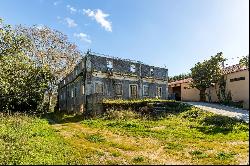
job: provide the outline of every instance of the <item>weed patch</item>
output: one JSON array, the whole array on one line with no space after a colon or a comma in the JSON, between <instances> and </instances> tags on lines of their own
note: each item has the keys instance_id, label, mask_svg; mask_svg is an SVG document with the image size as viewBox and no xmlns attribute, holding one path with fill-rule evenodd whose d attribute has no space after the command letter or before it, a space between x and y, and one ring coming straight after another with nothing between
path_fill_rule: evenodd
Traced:
<instances>
[{"instance_id":1,"label":"weed patch","mask_svg":"<svg viewBox=\"0 0 250 166\"><path fill-rule=\"evenodd\" d=\"M133 158L133 162L137 163L142 162L145 160L143 156L138 156Z\"/></svg>"},{"instance_id":2,"label":"weed patch","mask_svg":"<svg viewBox=\"0 0 250 166\"><path fill-rule=\"evenodd\" d=\"M235 153L233 153L219 152L216 156L217 159L221 160L225 160L233 158L234 154Z\"/></svg>"},{"instance_id":3,"label":"weed patch","mask_svg":"<svg viewBox=\"0 0 250 166\"><path fill-rule=\"evenodd\" d=\"M176 143L168 143L165 145L165 149L176 150L183 150L184 146L182 144Z\"/></svg>"},{"instance_id":4,"label":"weed patch","mask_svg":"<svg viewBox=\"0 0 250 166\"><path fill-rule=\"evenodd\" d=\"M106 140L102 135L98 134L94 134L92 135L88 135L85 137L88 141L92 142L97 143L105 142Z\"/></svg>"},{"instance_id":5,"label":"weed patch","mask_svg":"<svg viewBox=\"0 0 250 166\"><path fill-rule=\"evenodd\" d=\"M198 150L194 150L194 151L189 152L192 156L198 158L199 159L208 157L208 155L207 154L203 152Z\"/></svg>"}]
</instances>

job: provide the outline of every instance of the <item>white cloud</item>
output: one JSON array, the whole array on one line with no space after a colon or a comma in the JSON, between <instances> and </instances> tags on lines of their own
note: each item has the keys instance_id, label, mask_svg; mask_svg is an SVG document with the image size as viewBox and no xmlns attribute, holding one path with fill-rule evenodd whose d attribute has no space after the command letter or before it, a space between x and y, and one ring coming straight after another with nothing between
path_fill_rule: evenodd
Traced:
<instances>
[{"instance_id":1,"label":"white cloud","mask_svg":"<svg viewBox=\"0 0 250 166\"><path fill-rule=\"evenodd\" d=\"M111 22L107 20L106 19L107 16L108 18L109 14L104 13L102 10L98 9L95 11L88 9L83 9L84 14L85 14L90 17L94 19L107 31L113 32L112 31L112 29Z\"/></svg>"},{"instance_id":2,"label":"white cloud","mask_svg":"<svg viewBox=\"0 0 250 166\"><path fill-rule=\"evenodd\" d=\"M65 6L69 9L67 10L70 10L71 13L73 13L77 12L77 9L72 6L69 5Z\"/></svg>"},{"instance_id":3,"label":"white cloud","mask_svg":"<svg viewBox=\"0 0 250 166\"><path fill-rule=\"evenodd\" d=\"M69 28L76 27L77 25L74 20L68 17L66 17L65 20Z\"/></svg>"},{"instance_id":4,"label":"white cloud","mask_svg":"<svg viewBox=\"0 0 250 166\"><path fill-rule=\"evenodd\" d=\"M73 36L80 39L80 40L85 42L89 43L93 42L88 38L90 37L86 34L82 33L76 34L78 33L74 33Z\"/></svg>"},{"instance_id":5,"label":"white cloud","mask_svg":"<svg viewBox=\"0 0 250 166\"><path fill-rule=\"evenodd\" d=\"M60 1L56 1L52 4L55 6L56 6L62 2Z\"/></svg>"}]
</instances>

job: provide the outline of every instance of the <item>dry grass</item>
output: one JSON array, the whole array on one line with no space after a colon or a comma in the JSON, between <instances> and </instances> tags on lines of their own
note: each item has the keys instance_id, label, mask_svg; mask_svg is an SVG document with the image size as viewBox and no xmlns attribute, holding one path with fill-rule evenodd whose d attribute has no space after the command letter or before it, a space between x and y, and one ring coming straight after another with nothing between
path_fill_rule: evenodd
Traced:
<instances>
[{"instance_id":1,"label":"dry grass","mask_svg":"<svg viewBox=\"0 0 250 166\"><path fill-rule=\"evenodd\" d=\"M171 165L210 164L248 164L249 158L249 127L246 123L230 118L202 111L198 109L191 108L190 110L175 114L170 114L157 120L143 117L134 116L132 118L130 113L123 114L112 114L113 118L109 118L85 119L81 116L76 116L64 115L56 118L57 115L52 116L54 120L55 124L49 125L48 121L34 117L29 117L24 115L10 116L0 116L0 164L86 164L90 165L95 164L163 164ZM124 116L129 114L129 118ZM120 116L115 118L116 115Z\"/></svg>"},{"instance_id":2,"label":"dry grass","mask_svg":"<svg viewBox=\"0 0 250 166\"><path fill-rule=\"evenodd\" d=\"M117 163L122 164L134 164L138 163L145 164L185 164L185 162L181 162L173 159L172 157L168 157L164 149L162 142L156 139L150 138L146 138L129 136L122 134L116 134L108 130L102 129L98 129L87 127L82 125L78 123L67 123L67 126L56 125L52 126L57 130L59 130L62 135L70 142L71 142L73 146L80 147L82 151L89 150L91 146L91 151L95 151L100 152L95 155L91 156L92 162L99 157L99 153L103 153L102 157L96 160L94 164L113 164ZM98 134L105 138L105 141L100 143L96 142L91 142L86 139L86 136L95 134ZM142 159L138 161L133 158L142 157ZM110 163L111 161L116 162L114 163Z\"/></svg>"},{"instance_id":3,"label":"dry grass","mask_svg":"<svg viewBox=\"0 0 250 166\"><path fill-rule=\"evenodd\" d=\"M249 146L248 142L249 138L248 125L234 119L230 119L229 124L218 123L217 119L223 119L223 117L218 117L211 113L196 112L187 112L176 115L172 115L159 120L132 119L128 120L112 119L114 120L101 119L83 120L77 123L73 123L57 124L53 126L68 142L82 153L84 152L83 158L88 158L87 164L175 164L237 164L247 164L249 156ZM209 124L203 122L204 119L210 117ZM214 118L216 121L212 124Z\"/></svg>"}]
</instances>

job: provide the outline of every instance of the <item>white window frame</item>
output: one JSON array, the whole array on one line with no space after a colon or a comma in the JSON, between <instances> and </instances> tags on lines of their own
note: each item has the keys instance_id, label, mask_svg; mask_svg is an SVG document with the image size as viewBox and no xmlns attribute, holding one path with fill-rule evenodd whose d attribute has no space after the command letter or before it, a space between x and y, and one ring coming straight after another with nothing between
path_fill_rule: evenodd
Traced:
<instances>
[{"instance_id":1,"label":"white window frame","mask_svg":"<svg viewBox=\"0 0 250 166\"><path fill-rule=\"evenodd\" d=\"M149 95L149 86L147 85L143 85L143 96L150 96ZM146 95L145 94L145 90L146 86L148 89L148 94Z\"/></svg>"},{"instance_id":2,"label":"white window frame","mask_svg":"<svg viewBox=\"0 0 250 166\"><path fill-rule=\"evenodd\" d=\"M136 87L137 91L137 98L139 94L138 93L138 84L129 84L129 98L133 97L131 95L131 85L135 85L137 88Z\"/></svg>"},{"instance_id":3,"label":"white window frame","mask_svg":"<svg viewBox=\"0 0 250 166\"><path fill-rule=\"evenodd\" d=\"M115 88L115 95L118 96L122 96L123 94L123 84L121 83L116 83L114 84ZM116 91L116 87L117 85L121 85L121 94L117 94Z\"/></svg>"}]
</instances>

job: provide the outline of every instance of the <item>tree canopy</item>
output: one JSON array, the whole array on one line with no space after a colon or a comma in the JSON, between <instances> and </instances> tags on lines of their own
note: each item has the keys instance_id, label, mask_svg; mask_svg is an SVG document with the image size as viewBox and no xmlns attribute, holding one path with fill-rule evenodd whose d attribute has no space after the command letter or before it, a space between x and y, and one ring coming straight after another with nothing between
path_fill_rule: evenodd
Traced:
<instances>
[{"instance_id":1,"label":"tree canopy","mask_svg":"<svg viewBox=\"0 0 250 166\"><path fill-rule=\"evenodd\" d=\"M184 79L191 78L191 73L186 73L188 74L183 73L175 76L169 76L168 78L168 82L174 82L172 81L183 80Z\"/></svg>"},{"instance_id":2,"label":"tree canopy","mask_svg":"<svg viewBox=\"0 0 250 166\"><path fill-rule=\"evenodd\" d=\"M249 68L249 55L245 56L244 57L240 59L239 63L241 66L245 66L245 67Z\"/></svg>"},{"instance_id":3,"label":"tree canopy","mask_svg":"<svg viewBox=\"0 0 250 166\"><path fill-rule=\"evenodd\" d=\"M36 65L32 59L26 55L26 51L30 49L30 40L24 36L18 34L14 31L10 25L6 25L0 20L0 82L0 107L1 111L8 111L31 112L37 111L43 100L43 96L45 91L48 87L48 82L51 78L51 74L48 68Z\"/></svg>"},{"instance_id":4,"label":"tree canopy","mask_svg":"<svg viewBox=\"0 0 250 166\"><path fill-rule=\"evenodd\" d=\"M26 50L26 53L38 66L47 67L50 72L52 76L49 81L49 86L46 92L48 100L48 110L50 109L51 103L51 99L57 91L57 86L60 80L66 76L70 72L71 72L82 57L82 54L75 44L69 42L66 35L58 31L45 26L41 27L35 25L31 27L27 27L20 25L15 29L18 34L24 36L30 40L31 45L30 49Z\"/></svg>"},{"instance_id":5,"label":"tree canopy","mask_svg":"<svg viewBox=\"0 0 250 166\"><path fill-rule=\"evenodd\" d=\"M218 82L218 80L220 80L222 76L222 62L223 62L227 59L223 58L222 52L219 53L217 53L217 55L211 57L209 60L205 60L205 61L201 63L201 62L196 63L194 67L192 68L191 69L191 76L193 80L192 86L198 88L196 89L200 90L200 99L201 101L205 101L206 99L205 92L206 88L208 88L213 84Z\"/></svg>"},{"instance_id":6,"label":"tree canopy","mask_svg":"<svg viewBox=\"0 0 250 166\"><path fill-rule=\"evenodd\" d=\"M33 59L36 64L40 66L47 66L54 78L50 82L50 87L52 90L56 90L58 82L64 77L71 71L72 71L76 64L81 58L82 54L75 44L69 42L66 35L58 31L45 26L41 27L35 25L31 27L27 27L20 25L16 27L17 33L28 38L30 41L31 45L30 49L26 52L29 57Z\"/></svg>"}]
</instances>

